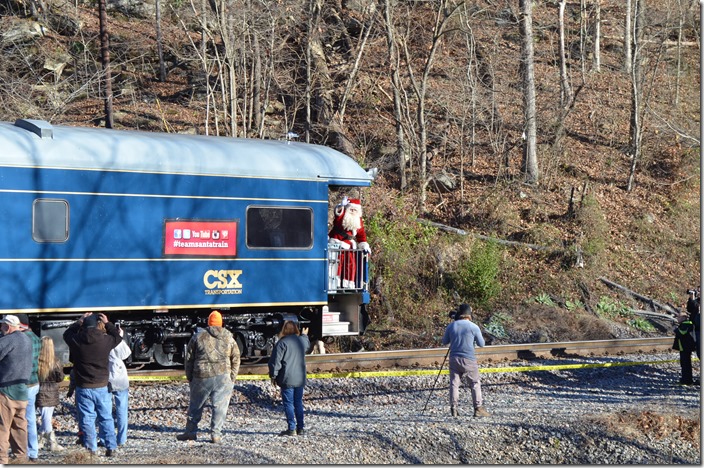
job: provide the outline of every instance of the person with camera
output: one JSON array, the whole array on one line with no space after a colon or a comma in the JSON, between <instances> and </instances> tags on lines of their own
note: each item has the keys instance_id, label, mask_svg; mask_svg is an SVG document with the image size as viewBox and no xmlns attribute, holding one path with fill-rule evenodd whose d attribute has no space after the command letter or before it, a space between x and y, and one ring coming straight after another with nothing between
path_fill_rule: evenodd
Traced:
<instances>
[{"instance_id":1,"label":"person with camera","mask_svg":"<svg viewBox=\"0 0 704 468\"><path fill-rule=\"evenodd\" d=\"M450 396L451 415L456 418L459 414L458 408L459 390L462 378L466 375L469 379L474 411L474 417L485 417L491 415L483 406L483 402L480 379L479 370L474 350L475 345L481 347L486 345L479 326L472 322L472 310L469 304L461 304L453 318L454 320L446 329L442 341L443 346L449 344Z\"/></svg>"},{"instance_id":2,"label":"person with camera","mask_svg":"<svg viewBox=\"0 0 704 468\"><path fill-rule=\"evenodd\" d=\"M83 434L83 445L92 453L97 453L96 420L99 427L100 437L104 442L106 448L105 457L113 457L117 447L114 420L112 414L112 394L108 391L109 373L109 353L123 341L118 330L103 313L87 312L74 323L68 327L62 336L70 351L70 359L73 363L74 371L76 406L79 428Z\"/></svg>"},{"instance_id":3,"label":"person with camera","mask_svg":"<svg viewBox=\"0 0 704 468\"><path fill-rule=\"evenodd\" d=\"M698 359L700 356L700 304L699 289L691 289L687 291L688 295L688 299L686 307L687 315L680 317L678 326L674 329L675 335L675 339L672 348L680 352L679 358L682 376L679 382L680 385L699 385L701 381L693 379L692 370L692 352L696 351Z\"/></svg>"},{"instance_id":4,"label":"person with camera","mask_svg":"<svg viewBox=\"0 0 704 468\"><path fill-rule=\"evenodd\" d=\"M118 447L122 446L127 442L128 420L129 394L129 379L126 366L124 362L131 354L131 350L128 344L123 339L116 347L112 349L109 355L109 373L108 388L112 395L114 403L115 413L115 422L117 431L116 440ZM117 322L116 326L121 337L124 337L124 331Z\"/></svg>"}]
</instances>

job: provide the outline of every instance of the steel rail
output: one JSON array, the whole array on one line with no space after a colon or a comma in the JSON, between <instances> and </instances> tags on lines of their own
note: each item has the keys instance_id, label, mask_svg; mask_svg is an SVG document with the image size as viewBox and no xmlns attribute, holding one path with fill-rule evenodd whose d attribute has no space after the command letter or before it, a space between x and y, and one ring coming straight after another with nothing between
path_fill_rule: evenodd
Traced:
<instances>
[{"instance_id":1,"label":"steel rail","mask_svg":"<svg viewBox=\"0 0 704 468\"><path fill-rule=\"evenodd\" d=\"M660 337L658 338L644 338L564 342L534 343L495 345L475 349L479 365L495 362L504 362L520 360L572 358L629 354L650 354L671 350L673 337ZM306 357L307 369L309 373L375 370L398 368L437 368L447 352L447 347L410 350L366 351L351 353L312 354ZM180 377L184 376L182 368L154 371L130 371L131 376ZM240 375L268 375L268 368L266 362L252 365L243 364L240 368Z\"/></svg>"}]
</instances>

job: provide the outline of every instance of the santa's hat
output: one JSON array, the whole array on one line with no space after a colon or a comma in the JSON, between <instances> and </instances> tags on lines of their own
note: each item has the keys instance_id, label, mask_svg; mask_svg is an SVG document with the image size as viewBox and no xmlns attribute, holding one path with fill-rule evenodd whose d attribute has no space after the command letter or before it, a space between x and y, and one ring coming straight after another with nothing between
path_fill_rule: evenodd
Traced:
<instances>
[{"instance_id":1,"label":"santa's hat","mask_svg":"<svg viewBox=\"0 0 704 468\"><path fill-rule=\"evenodd\" d=\"M361 207L361 203L359 199L356 199L352 198L354 199L349 199L348 202L349 205L356 205L359 207Z\"/></svg>"}]
</instances>

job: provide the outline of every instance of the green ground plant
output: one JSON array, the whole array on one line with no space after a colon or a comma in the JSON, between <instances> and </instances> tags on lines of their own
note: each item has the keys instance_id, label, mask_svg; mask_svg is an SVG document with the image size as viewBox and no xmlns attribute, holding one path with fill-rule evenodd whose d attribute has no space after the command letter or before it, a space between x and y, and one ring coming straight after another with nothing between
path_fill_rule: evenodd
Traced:
<instances>
[{"instance_id":1,"label":"green ground plant","mask_svg":"<svg viewBox=\"0 0 704 468\"><path fill-rule=\"evenodd\" d=\"M477 307L485 306L501 292L501 284L498 279L501 265L502 249L496 242L477 241L473 246L470 252L461 259L456 271L449 275L451 282L460 295Z\"/></svg>"}]
</instances>

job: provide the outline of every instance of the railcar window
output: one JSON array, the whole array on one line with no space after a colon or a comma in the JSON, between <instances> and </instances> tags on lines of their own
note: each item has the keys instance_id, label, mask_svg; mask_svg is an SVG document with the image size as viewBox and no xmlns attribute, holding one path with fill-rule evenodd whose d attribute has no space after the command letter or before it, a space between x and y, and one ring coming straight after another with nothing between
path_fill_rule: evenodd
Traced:
<instances>
[{"instance_id":1,"label":"railcar window","mask_svg":"<svg viewBox=\"0 0 704 468\"><path fill-rule=\"evenodd\" d=\"M312 247L313 235L312 229L313 225L313 219L312 209L308 208L276 207L259 207L251 206L247 208L246 225L246 243L249 248L257 248L308 249Z\"/></svg>"},{"instance_id":2,"label":"railcar window","mask_svg":"<svg viewBox=\"0 0 704 468\"><path fill-rule=\"evenodd\" d=\"M69 209L67 201L63 200L43 199L38 199L33 202L32 235L33 239L37 242L64 242L68 239L69 225Z\"/></svg>"}]
</instances>

